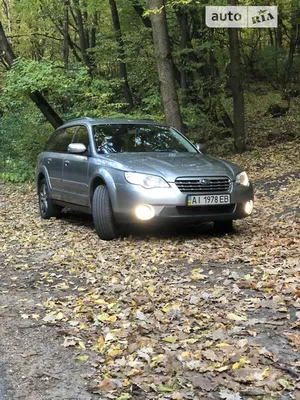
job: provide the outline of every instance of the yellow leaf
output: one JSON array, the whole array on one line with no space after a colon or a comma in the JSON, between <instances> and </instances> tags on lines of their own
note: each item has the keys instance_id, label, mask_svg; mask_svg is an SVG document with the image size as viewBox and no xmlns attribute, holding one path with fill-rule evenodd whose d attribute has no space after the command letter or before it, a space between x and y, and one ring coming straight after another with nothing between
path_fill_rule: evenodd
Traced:
<instances>
[{"instance_id":1,"label":"yellow leaf","mask_svg":"<svg viewBox=\"0 0 300 400\"><path fill-rule=\"evenodd\" d=\"M117 319L118 318L114 315L110 316L110 315L106 313L102 313L102 314L97 315L97 320L98 320L102 322L115 322Z\"/></svg>"},{"instance_id":2,"label":"yellow leaf","mask_svg":"<svg viewBox=\"0 0 300 400\"><path fill-rule=\"evenodd\" d=\"M97 305L105 305L103 306L107 305L107 302L104 300L102 299L98 299L94 301Z\"/></svg>"},{"instance_id":3,"label":"yellow leaf","mask_svg":"<svg viewBox=\"0 0 300 400\"><path fill-rule=\"evenodd\" d=\"M165 336L162 340L165 342L170 343L175 343L177 341L177 337L173 336L168 336L166 338Z\"/></svg>"},{"instance_id":4,"label":"yellow leaf","mask_svg":"<svg viewBox=\"0 0 300 400\"><path fill-rule=\"evenodd\" d=\"M76 360L81 361L87 361L89 357L87 355L81 355L83 356L78 356L74 359Z\"/></svg>"},{"instance_id":5,"label":"yellow leaf","mask_svg":"<svg viewBox=\"0 0 300 400\"><path fill-rule=\"evenodd\" d=\"M265 378L269 377L270 373L269 372L269 367L268 367L263 371L262 376Z\"/></svg>"},{"instance_id":6,"label":"yellow leaf","mask_svg":"<svg viewBox=\"0 0 300 400\"><path fill-rule=\"evenodd\" d=\"M182 359L183 358L190 358L191 357L191 353L187 351L183 352L181 354Z\"/></svg>"},{"instance_id":7,"label":"yellow leaf","mask_svg":"<svg viewBox=\"0 0 300 400\"><path fill-rule=\"evenodd\" d=\"M83 341L81 340L79 340L78 343L78 345L81 350L85 350L85 346Z\"/></svg>"},{"instance_id":8,"label":"yellow leaf","mask_svg":"<svg viewBox=\"0 0 300 400\"><path fill-rule=\"evenodd\" d=\"M104 345L104 340L103 336L100 336L97 340L97 345L101 347Z\"/></svg>"},{"instance_id":9,"label":"yellow leaf","mask_svg":"<svg viewBox=\"0 0 300 400\"><path fill-rule=\"evenodd\" d=\"M159 355L152 357L151 361L155 362L159 362L160 361L163 359L164 359L165 355L163 354L159 354Z\"/></svg>"},{"instance_id":10,"label":"yellow leaf","mask_svg":"<svg viewBox=\"0 0 300 400\"><path fill-rule=\"evenodd\" d=\"M61 312L60 312L56 315L56 319L59 320L63 320L61 319L65 318L64 314Z\"/></svg>"},{"instance_id":11,"label":"yellow leaf","mask_svg":"<svg viewBox=\"0 0 300 400\"><path fill-rule=\"evenodd\" d=\"M33 314L30 316L34 319L39 319L40 318L39 314Z\"/></svg>"},{"instance_id":12,"label":"yellow leaf","mask_svg":"<svg viewBox=\"0 0 300 400\"><path fill-rule=\"evenodd\" d=\"M196 274L192 274L191 277L192 280L202 280L206 278L206 276L202 274L198 273L194 273Z\"/></svg>"},{"instance_id":13,"label":"yellow leaf","mask_svg":"<svg viewBox=\"0 0 300 400\"><path fill-rule=\"evenodd\" d=\"M241 365L239 362L237 362L233 364L232 367L233 370L239 369Z\"/></svg>"},{"instance_id":14,"label":"yellow leaf","mask_svg":"<svg viewBox=\"0 0 300 400\"><path fill-rule=\"evenodd\" d=\"M187 339L186 342L189 343L193 344L197 342L199 339L197 338L189 338L191 339Z\"/></svg>"},{"instance_id":15,"label":"yellow leaf","mask_svg":"<svg viewBox=\"0 0 300 400\"><path fill-rule=\"evenodd\" d=\"M229 313L228 315L227 313L227 318L234 321L246 321L247 319L247 317L245 316L239 316L233 313Z\"/></svg>"},{"instance_id":16,"label":"yellow leaf","mask_svg":"<svg viewBox=\"0 0 300 400\"><path fill-rule=\"evenodd\" d=\"M225 343L220 343L215 346L217 347L225 347L230 346L230 344L223 342Z\"/></svg>"},{"instance_id":17,"label":"yellow leaf","mask_svg":"<svg viewBox=\"0 0 300 400\"><path fill-rule=\"evenodd\" d=\"M114 358L118 356L122 353L122 350L120 349L114 348L116 349L112 348L108 350L107 353L109 357Z\"/></svg>"}]
</instances>

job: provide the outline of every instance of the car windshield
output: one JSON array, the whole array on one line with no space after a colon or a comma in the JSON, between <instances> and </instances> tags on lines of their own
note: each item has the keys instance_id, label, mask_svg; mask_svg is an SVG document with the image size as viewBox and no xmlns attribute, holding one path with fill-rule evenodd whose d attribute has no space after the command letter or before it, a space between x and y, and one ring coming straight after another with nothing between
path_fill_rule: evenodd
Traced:
<instances>
[{"instance_id":1,"label":"car windshield","mask_svg":"<svg viewBox=\"0 0 300 400\"><path fill-rule=\"evenodd\" d=\"M113 124L109 125L93 125L93 134L96 148L98 153L102 154L132 152L192 152L196 153L197 151L184 137L175 130L171 128L158 125L134 124Z\"/></svg>"}]
</instances>

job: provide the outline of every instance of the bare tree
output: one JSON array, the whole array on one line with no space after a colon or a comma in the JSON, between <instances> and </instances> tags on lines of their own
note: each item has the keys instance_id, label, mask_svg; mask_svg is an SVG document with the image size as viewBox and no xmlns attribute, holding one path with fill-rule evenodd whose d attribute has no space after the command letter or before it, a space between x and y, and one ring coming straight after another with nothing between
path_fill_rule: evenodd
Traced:
<instances>
[{"instance_id":1,"label":"bare tree","mask_svg":"<svg viewBox=\"0 0 300 400\"><path fill-rule=\"evenodd\" d=\"M244 110L244 95L242 83L242 74L240 56L240 47L238 33L238 28L228 28L229 41L230 55L230 80L233 99L234 117L234 146L236 152L241 153L245 151L245 133ZM230 0L230 5L236 5L236 0Z\"/></svg>"},{"instance_id":2,"label":"bare tree","mask_svg":"<svg viewBox=\"0 0 300 400\"><path fill-rule=\"evenodd\" d=\"M124 97L130 108L133 108L133 103L132 94L129 85L128 81L127 68L125 61L124 50L124 43L122 35L119 16L117 6L115 0L109 0L110 7L111 11L113 25L115 32L119 62L120 76L124 82L122 83L123 89L123 93Z\"/></svg>"},{"instance_id":3,"label":"bare tree","mask_svg":"<svg viewBox=\"0 0 300 400\"><path fill-rule=\"evenodd\" d=\"M8 0L2 0L4 10L7 20L7 30L9 34L9 36L8 40L11 45L11 37L12 33L11 22L10 5L10 1Z\"/></svg>"},{"instance_id":4,"label":"bare tree","mask_svg":"<svg viewBox=\"0 0 300 400\"><path fill-rule=\"evenodd\" d=\"M88 46L88 38L86 32L84 28L83 16L79 5L79 0L73 0L73 2L75 10L76 20L79 38L81 52L83 61L86 66L90 69L91 66L89 57L87 52Z\"/></svg>"},{"instance_id":5,"label":"bare tree","mask_svg":"<svg viewBox=\"0 0 300 400\"><path fill-rule=\"evenodd\" d=\"M170 46L170 42L168 32L165 4L165 0L149 0L149 9L152 11L150 15L155 53L162 100L165 117L167 123L182 131L183 129L183 124L176 90L174 72Z\"/></svg>"},{"instance_id":6,"label":"bare tree","mask_svg":"<svg viewBox=\"0 0 300 400\"><path fill-rule=\"evenodd\" d=\"M64 38L64 44L63 53L64 63L65 69L68 69L69 57L69 39L68 41L69 33L69 0L64 0L64 26L63 30Z\"/></svg>"}]
</instances>

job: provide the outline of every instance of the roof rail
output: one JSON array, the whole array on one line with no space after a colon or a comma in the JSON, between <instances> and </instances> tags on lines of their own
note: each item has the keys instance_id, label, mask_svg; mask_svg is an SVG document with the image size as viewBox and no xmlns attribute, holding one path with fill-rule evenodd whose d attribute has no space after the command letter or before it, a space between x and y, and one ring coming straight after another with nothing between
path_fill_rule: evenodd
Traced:
<instances>
[{"instance_id":1,"label":"roof rail","mask_svg":"<svg viewBox=\"0 0 300 400\"><path fill-rule=\"evenodd\" d=\"M89 117L85 117L87 116L83 117L74 118L68 121L69 122L77 120L92 120L95 118Z\"/></svg>"}]
</instances>

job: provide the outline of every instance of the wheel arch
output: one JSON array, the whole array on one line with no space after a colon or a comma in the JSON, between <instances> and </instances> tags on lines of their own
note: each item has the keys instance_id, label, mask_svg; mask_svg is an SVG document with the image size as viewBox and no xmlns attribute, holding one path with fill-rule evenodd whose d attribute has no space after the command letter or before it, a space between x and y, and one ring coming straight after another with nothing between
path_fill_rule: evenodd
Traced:
<instances>
[{"instance_id":1,"label":"wheel arch","mask_svg":"<svg viewBox=\"0 0 300 400\"><path fill-rule=\"evenodd\" d=\"M46 169L44 168L38 172L36 176L36 187L37 193L38 193L40 185L42 180L45 179L48 186L48 187L52 187L50 185L50 181L49 176Z\"/></svg>"},{"instance_id":2,"label":"wheel arch","mask_svg":"<svg viewBox=\"0 0 300 400\"><path fill-rule=\"evenodd\" d=\"M106 186L108 191L109 195L112 205L114 205L116 200L116 188L115 183L113 179L110 174L106 171L102 171L102 173L97 175L92 178L90 186L90 204L92 207L92 200L94 193L95 189L100 185L102 185Z\"/></svg>"}]
</instances>

